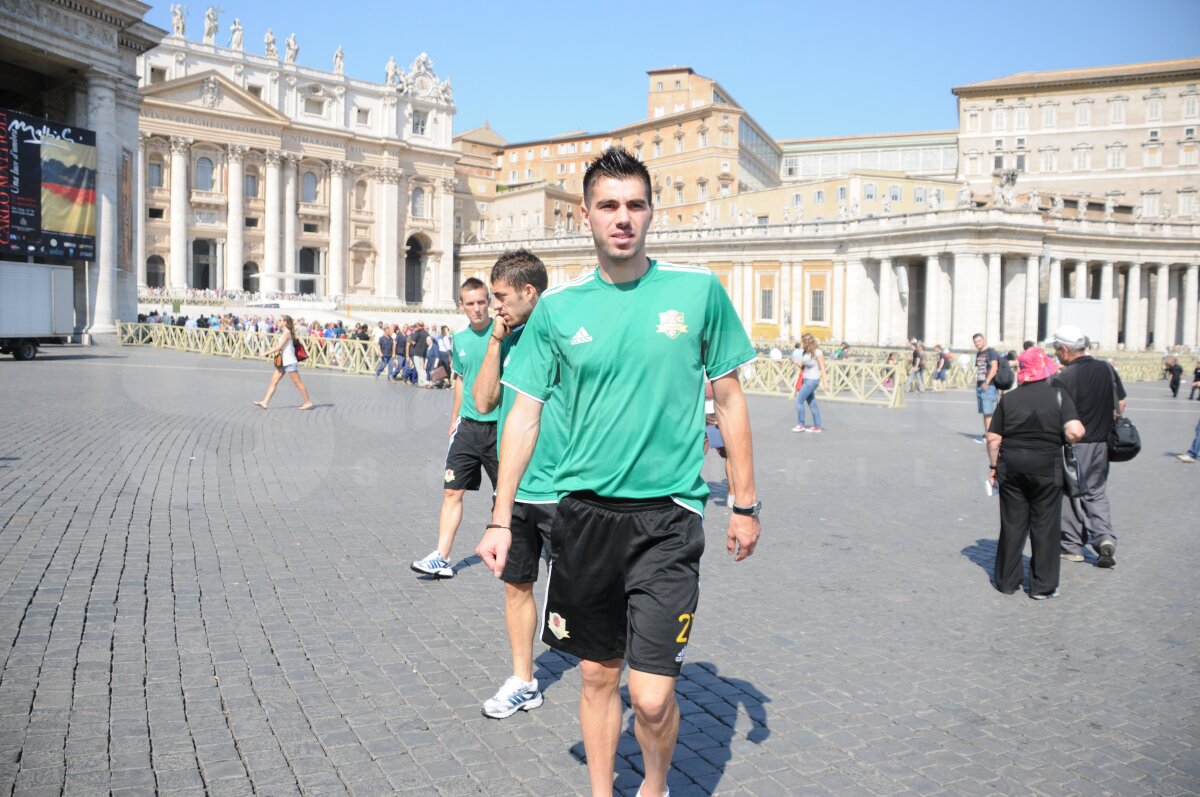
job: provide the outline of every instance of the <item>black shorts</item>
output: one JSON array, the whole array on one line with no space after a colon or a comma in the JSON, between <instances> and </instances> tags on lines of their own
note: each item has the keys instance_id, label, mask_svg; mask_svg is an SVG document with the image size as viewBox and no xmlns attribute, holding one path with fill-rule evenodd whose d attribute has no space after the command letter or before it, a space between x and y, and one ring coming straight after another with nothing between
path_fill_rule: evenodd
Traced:
<instances>
[{"instance_id":1,"label":"black shorts","mask_svg":"<svg viewBox=\"0 0 1200 797\"><path fill-rule=\"evenodd\" d=\"M486 472L495 489L498 465L496 423L460 418L450 442L445 465L444 488L458 490L478 490L482 482L481 469Z\"/></svg>"},{"instance_id":2,"label":"black shorts","mask_svg":"<svg viewBox=\"0 0 1200 797\"><path fill-rule=\"evenodd\" d=\"M519 501L514 502L510 524L512 541L501 577L502 581L513 584L526 584L537 582L539 562L544 552L550 562L552 525L557 511L557 503L527 503Z\"/></svg>"},{"instance_id":3,"label":"black shorts","mask_svg":"<svg viewBox=\"0 0 1200 797\"><path fill-rule=\"evenodd\" d=\"M573 493L561 499L552 532L553 558L549 577L542 640L554 648L593 662L624 658L634 670L676 677L681 669L698 602L699 562L705 546L701 516L667 498L639 500L607 499L588 493Z\"/></svg>"}]
</instances>

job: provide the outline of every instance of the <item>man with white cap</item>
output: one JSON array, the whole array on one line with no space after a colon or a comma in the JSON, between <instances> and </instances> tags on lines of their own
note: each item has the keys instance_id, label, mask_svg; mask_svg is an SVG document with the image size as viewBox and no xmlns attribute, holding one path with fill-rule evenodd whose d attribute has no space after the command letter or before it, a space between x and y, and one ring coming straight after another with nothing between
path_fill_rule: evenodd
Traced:
<instances>
[{"instance_id":1,"label":"man with white cap","mask_svg":"<svg viewBox=\"0 0 1200 797\"><path fill-rule=\"evenodd\" d=\"M1087 354L1089 340L1078 327L1067 325L1056 329L1052 340L1057 357L1063 366L1053 381L1068 393L1075 405L1086 432L1081 441L1075 444L1076 455L1086 479L1086 491L1078 502L1078 513L1071 500L1063 500L1061 556L1065 561L1084 562L1083 549L1089 542L1099 557L1097 566L1108 569L1115 565L1116 536L1112 529L1110 505L1106 493L1109 466L1107 443L1115 418L1126 410L1126 393L1119 376L1110 365Z\"/></svg>"}]
</instances>

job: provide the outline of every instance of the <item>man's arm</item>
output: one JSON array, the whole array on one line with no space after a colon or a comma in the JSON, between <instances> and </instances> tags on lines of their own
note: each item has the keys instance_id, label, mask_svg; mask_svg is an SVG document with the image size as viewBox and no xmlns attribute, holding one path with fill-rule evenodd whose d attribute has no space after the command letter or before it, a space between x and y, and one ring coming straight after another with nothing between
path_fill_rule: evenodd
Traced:
<instances>
[{"instance_id":1,"label":"man's arm","mask_svg":"<svg viewBox=\"0 0 1200 797\"><path fill-rule=\"evenodd\" d=\"M486 567L498 577L502 574L511 544L511 521L513 505L518 487L535 449L540 429L540 417L543 407L542 403L518 391L502 432L497 483L491 522L476 550Z\"/></svg>"},{"instance_id":2,"label":"man's arm","mask_svg":"<svg viewBox=\"0 0 1200 797\"><path fill-rule=\"evenodd\" d=\"M463 384L462 378L456 374L451 376L454 386L454 397L450 419L450 424L448 432L448 436L452 436L455 430L462 404Z\"/></svg>"},{"instance_id":3,"label":"man's arm","mask_svg":"<svg viewBox=\"0 0 1200 797\"><path fill-rule=\"evenodd\" d=\"M493 324L484 358L473 385L472 394L476 409L482 413L490 412L499 405L501 396L501 386L500 382L502 341L508 334L508 329L503 317L496 315L493 320Z\"/></svg>"},{"instance_id":4,"label":"man's arm","mask_svg":"<svg viewBox=\"0 0 1200 797\"><path fill-rule=\"evenodd\" d=\"M750 506L758 500L753 470L753 451L751 429L745 400L736 369L728 374L712 381L715 407L719 425L724 439L733 481L737 488L737 497L740 506ZM753 555L761 530L759 518L731 513L727 535L727 550L734 555L737 562Z\"/></svg>"},{"instance_id":5,"label":"man's arm","mask_svg":"<svg viewBox=\"0 0 1200 797\"><path fill-rule=\"evenodd\" d=\"M990 363L988 373L983 385L985 388L991 385L994 378L998 370L999 359L998 357L989 361Z\"/></svg>"}]
</instances>

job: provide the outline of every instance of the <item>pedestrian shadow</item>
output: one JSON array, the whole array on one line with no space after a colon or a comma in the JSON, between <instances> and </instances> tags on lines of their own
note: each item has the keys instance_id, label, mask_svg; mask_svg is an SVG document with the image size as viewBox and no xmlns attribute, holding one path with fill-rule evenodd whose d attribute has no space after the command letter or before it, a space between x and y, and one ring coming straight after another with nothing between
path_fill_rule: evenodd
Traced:
<instances>
[{"instance_id":1,"label":"pedestrian shadow","mask_svg":"<svg viewBox=\"0 0 1200 797\"><path fill-rule=\"evenodd\" d=\"M724 479L706 482L710 492L709 501L721 501L723 505L728 501L728 486Z\"/></svg>"},{"instance_id":2,"label":"pedestrian shadow","mask_svg":"<svg viewBox=\"0 0 1200 797\"><path fill-rule=\"evenodd\" d=\"M704 794L715 792L731 759L739 715L744 712L751 726L744 734L745 740L760 746L770 735L766 705L771 700L746 680L721 676L715 663L704 662L684 665L676 684L676 694L680 711L680 730L676 750L668 776L669 791L682 793L698 785ZM636 795L644 776L643 759L634 732L633 715L618 741L615 786L615 792ZM571 754L582 763L587 763L582 741L570 748ZM621 687L621 699L625 709L632 708L627 687ZM678 764L688 761L686 772Z\"/></svg>"},{"instance_id":3,"label":"pedestrian shadow","mask_svg":"<svg viewBox=\"0 0 1200 797\"><path fill-rule=\"evenodd\" d=\"M966 547L961 551L962 555L982 568L987 575L990 583L994 573L996 555L999 543L993 539L980 539L973 545ZM1022 567L1023 573L1027 573L1030 560L1029 556L1022 554Z\"/></svg>"},{"instance_id":4,"label":"pedestrian shadow","mask_svg":"<svg viewBox=\"0 0 1200 797\"><path fill-rule=\"evenodd\" d=\"M579 661L577 657L548 648L534 660L534 676L537 680L541 691L545 692L551 687L557 685L568 671L578 666Z\"/></svg>"}]
</instances>

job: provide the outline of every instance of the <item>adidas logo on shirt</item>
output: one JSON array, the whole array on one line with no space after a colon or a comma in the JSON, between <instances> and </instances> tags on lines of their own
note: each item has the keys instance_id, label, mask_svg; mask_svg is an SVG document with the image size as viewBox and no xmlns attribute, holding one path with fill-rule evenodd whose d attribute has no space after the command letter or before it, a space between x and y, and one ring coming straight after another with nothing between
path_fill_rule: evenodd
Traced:
<instances>
[{"instance_id":1,"label":"adidas logo on shirt","mask_svg":"<svg viewBox=\"0 0 1200 797\"><path fill-rule=\"evenodd\" d=\"M573 337L570 342L572 346L590 342L592 341L592 337L587 332L585 328L580 327Z\"/></svg>"}]
</instances>

